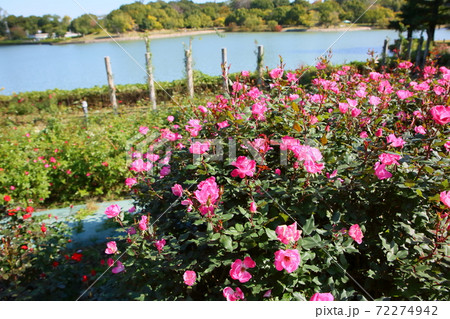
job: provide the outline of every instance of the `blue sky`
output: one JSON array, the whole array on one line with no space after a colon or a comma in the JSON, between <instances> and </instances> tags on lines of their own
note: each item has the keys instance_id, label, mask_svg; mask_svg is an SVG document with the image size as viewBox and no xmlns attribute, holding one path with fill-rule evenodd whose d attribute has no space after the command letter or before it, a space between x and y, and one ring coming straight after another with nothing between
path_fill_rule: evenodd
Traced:
<instances>
[{"instance_id":1,"label":"blue sky","mask_svg":"<svg viewBox=\"0 0 450 319\"><path fill-rule=\"evenodd\" d=\"M81 7L83 7L88 13L92 13L97 15L106 14L115 9L117 9L122 5L136 2L136 0L0 0L0 7L10 15L23 16L28 16L32 15L41 16L45 14L56 14L60 16L69 15L72 19L86 13ZM208 2L208 0L192 0L196 3L201 3ZM149 0L144 0L144 3L152 2ZM209 0L211 3L213 0Z\"/></svg>"}]
</instances>

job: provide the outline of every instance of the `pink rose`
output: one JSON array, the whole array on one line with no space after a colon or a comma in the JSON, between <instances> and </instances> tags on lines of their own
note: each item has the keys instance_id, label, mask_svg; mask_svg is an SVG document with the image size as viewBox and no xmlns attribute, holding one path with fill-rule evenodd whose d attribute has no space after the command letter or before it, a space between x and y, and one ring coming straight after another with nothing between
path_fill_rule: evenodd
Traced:
<instances>
[{"instance_id":1,"label":"pink rose","mask_svg":"<svg viewBox=\"0 0 450 319\"><path fill-rule=\"evenodd\" d=\"M185 126L186 131L187 131L190 133L191 137L196 137L202 128L202 127L200 124L200 120L196 119L192 119L188 121L188 125Z\"/></svg>"},{"instance_id":2,"label":"pink rose","mask_svg":"<svg viewBox=\"0 0 450 319\"><path fill-rule=\"evenodd\" d=\"M158 251L160 253L163 249L166 243L166 240L164 239L160 239L162 240L155 241L155 243L154 244Z\"/></svg>"},{"instance_id":3,"label":"pink rose","mask_svg":"<svg viewBox=\"0 0 450 319\"><path fill-rule=\"evenodd\" d=\"M426 133L426 129L422 126L416 126L414 129L416 134L420 134L425 135Z\"/></svg>"},{"instance_id":4,"label":"pink rose","mask_svg":"<svg viewBox=\"0 0 450 319\"><path fill-rule=\"evenodd\" d=\"M171 169L170 165L166 166L165 166L161 169L160 174L160 178L164 178L162 177L169 175L171 171Z\"/></svg>"},{"instance_id":5,"label":"pink rose","mask_svg":"<svg viewBox=\"0 0 450 319\"><path fill-rule=\"evenodd\" d=\"M402 62L398 64L398 68L404 69L408 69L412 67L413 65L414 64L409 61L405 61L403 62Z\"/></svg>"},{"instance_id":6,"label":"pink rose","mask_svg":"<svg viewBox=\"0 0 450 319\"><path fill-rule=\"evenodd\" d=\"M275 254L275 266L278 271L282 271L284 269L289 273L291 273L297 269L300 263L300 256L298 250L294 249L290 249L286 250L278 250Z\"/></svg>"},{"instance_id":7,"label":"pink rose","mask_svg":"<svg viewBox=\"0 0 450 319\"><path fill-rule=\"evenodd\" d=\"M397 96L402 100L407 99L414 95L415 94L407 90L400 90L396 92Z\"/></svg>"},{"instance_id":8,"label":"pink rose","mask_svg":"<svg viewBox=\"0 0 450 319\"><path fill-rule=\"evenodd\" d=\"M136 178L126 178L125 183L126 185L130 187L137 183L137 182Z\"/></svg>"},{"instance_id":9,"label":"pink rose","mask_svg":"<svg viewBox=\"0 0 450 319\"><path fill-rule=\"evenodd\" d=\"M319 163L312 161L308 160L304 162L304 167L307 172L312 174L316 173L320 173L324 167L324 165L323 163Z\"/></svg>"},{"instance_id":10,"label":"pink rose","mask_svg":"<svg viewBox=\"0 0 450 319\"><path fill-rule=\"evenodd\" d=\"M280 68L276 68L269 71L269 75L272 79L276 79L281 78L283 74L283 70Z\"/></svg>"},{"instance_id":11,"label":"pink rose","mask_svg":"<svg viewBox=\"0 0 450 319\"><path fill-rule=\"evenodd\" d=\"M316 293L311 297L310 301L334 301L334 298L332 294L330 293Z\"/></svg>"},{"instance_id":12,"label":"pink rose","mask_svg":"<svg viewBox=\"0 0 450 319\"><path fill-rule=\"evenodd\" d=\"M105 251L106 254L115 254L117 251L117 246L115 241L111 241L107 243L107 247Z\"/></svg>"},{"instance_id":13,"label":"pink rose","mask_svg":"<svg viewBox=\"0 0 450 319\"><path fill-rule=\"evenodd\" d=\"M220 128L218 129L222 129L225 128L229 126L229 124L227 120L224 121L219 123L217 123L217 126Z\"/></svg>"},{"instance_id":14,"label":"pink rose","mask_svg":"<svg viewBox=\"0 0 450 319\"><path fill-rule=\"evenodd\" d=\"M258 102L252 105L252 113L255 119L261 121L265 121L265 117L264 114L268 109L262 102Z\"/></svg>"},{"instance_id":15,"label":"pink rose","mask_svg":"<svg viewBox=\"0 0 450 319\"><path fill-rule=\"evenodd\" d=\"M252 278L252 276L247 270L247 269L256 267L256 263L250 258L252 257L245 257L243 261L239 259L235 260L231 266L230 275L232 279L238 280L242 283L244 283L248 281Z\"/></svg>"},{"instance_id":16,"label":"pink rose","mask_svg":"<svg viewBox=\"0 0 450 319\"><path fill-rule=\"evenodd\" d=\"M210 143L208 142L200 143L202 142L196 141L197 142L193 143L189 149L190 153L199 155L202 154L206 153L210 148Z\"/></svg>"},{"instance_id":17,"label":"pink rose","mask_svg":"<svg viewBox=\"0 0 450 319\"><path fill-rule=\"evenodd\" d=\"M233 177L240 176L238 177L243 178L246 176L252 177L255 171L256 163L256 161L248 159L247 157L243 156L239 156L236 161L235 161L230 164L236 167L238 167L232 171L231 176Z\"/></svg>"},{"instance_id":18,"label":"pink rose","mask_svg":"<svg viewBox=\"0 0 450 319\"><path fill-rule=\"evenodd\" d=\"M430 110L430 112L432 116L434 121L439 124L444 125L450 122L450 106L444 107L446 106L441 105L437 105Z\"/></svg>"},{"instance_id":19,"label":"pink rose","mask_svg":"<svg viewBox=\"0 0 450 319\"><path fill-rule=\"evenodd\" d=\"M174 117L172 116L168 116L167 118L168 122L173 122L174 121Z\"/></svg>"},{"instance_id":20,"label":"pink rose","mask_svg":"<svg viewBox=\"0 0 450 319\"><path fill-rule=\"evenodd\" d=\"M244 295L240 288L236 287L236 288L235 292L231 287L226 287L223 291L223 295L227 300L228 301L236 301L244 299Z\"/></svg>"},{"instance_id":21,"label":"pink rose","mask_svg":"<svg viewBox=\"0 0 450 319\"><path fill-rule=\"evenodd\" d=\"M250 211L251 213L255 213L257 210L257 206L255 202L251 202L250 205Z\"/></svg>"},{"instance_id":22,"label":"pink rose","mask_svg":"<svg viewBox=\"0 0 450 319\"><path fill-rule=\"evenodd\" d=\"M241 71L241 75L244 77L248 77L250 75L249 71Z\"/></svg>"},{"instance_id":23,"label":"pink rose","mask_svg":"<svg viewBox=\"0 0 450 319\"><path fill-rule=\"evenodd\" d=\"M196 275L195 271L186 270L183 276L184 283L189 286L195 285L194 284L196 280Z\"/></svg>"},{"instance_id":24,"label":"pink rose","mask_svg":"<svg viewBox=\"0 0 450 319\"><path fill-rule=\"evenodd\" d=\"M139 129L139 132L144 135L146 135L148 133L149 129L149 128L145 126L141 126Z\"/></svg>"},{"instance_id":25,"label":"pink rose","mask_svg":"<svg viewBox=\"0 0 450 319\"><path fill-rule=\"evenodd\" d=\"M176 184L171 188L173 195L174 195L178 197L182 196L183 192L183 189L181 185L177 184Z\"/></svg>"},{"instance_id":26,"label":"pink rose","mask_svg":"<svg viewBox=\"0 0 450 319\"><path fill-rule=\"evenodd\" d=\"M277 235L277 239L283 243L287 245L292 242L293 243L297 242L300 238L301 232L302 231L297 229L297 224L295 221L294 223L288 226L289 225L285 225L277 226L277 227L275 231Z\"/></svg>"},{"instance_id":27,"label":"pink rose","mask_svg":"<svg viewBox=\"0 0 450 319\"><path fill-rule=\"evenodd\" d=\"M339 108L340 112L344 114L348 111L349 105L346 103L339 103Z\"/></svg>"},{"instance_id":28,"label":"pink rose","mask_svg":"<svg viewBox=\"0 0 450 319\"><path fill-rule=\"evenodd\" d=\"M296 82L298 78L297 77L295 73L288 72L287 74L287 78L289 82Z\"/></svg>"},{"instance_id":29,"label":"pink rose","mask_svg":"<svg viewBox=\"0 0 450 319\"><path fill-rule=\"evenodd\" d=\"M368 135L366 131L362 131L360 134L360 138L364 139L368 137Z\"/></svg>"},{"instance_id":30,"label":"pink rose","mask_svg":"<svg viewBox=\"0 0 450 319\"><path fill-rule=\"evenodd\" d=\"M212 214L214 210L214 205L219 197L219 187L215 181L215 177L213 176L199 183L198 188L194 193L194 195L197 200L201 205L199 210L202 215L208 214Z\"/></svg>"},{"instance_id":31,"label":"pink rose","mask_svg":"<svg viewBox=\"0 0 450 319\"><path fill-rule=\"evenodd\" d=\"M376 106L381 103L381 99L378 97L374 96L370 96L369 99L369 104L374 105L372 106Z\"/></svg>"},{"instance_id":32,"label":"pink rose","mask_svg":"<svg viewBox=\"0 0 450 319\"><path fill-rule=\"evenodd\" d=\"M148 217L144 215L142 217L141 215L141 220L139 222L139 229L143 230L144 232L147 229Z\"/></svg>"},{"instance_id":33,"label":"pink rose","mask_svg":"<svg viewBox=\"0 0 450 319\"><path fill-rule=\"evenodd\" d=\"M444 192L446 191L444 191L440 193L440 199L443 204L450 208L450 191Z\"/></svg>"},{"instance_id":34,"label":"pink rose","mask_svg":"<svg viewBox=\"0 0 450 319\"><path fill-rule=\"evenodd\" d=\"M117 266L112 269L112 273L116 274L122 272L125 268L123 264L119 261L117 261L116 264Z\"/></svg>"},{"instance_id":35,"label":"pink rose","mask_svg":"<svg viewBox=\"0 0 450 319\"><path fill-rule=\"evenodd\" d=\"M394 134L390 134L386 139L387 139L387 143L394 147L398 147L403 148L405 141L400 137L397 138Z\"/></svg>"},{"instance_id":36,"label":"pink rose","mask_svg":"<svg viewBox=\"0 0 450 319\"><path fill-rule=\"evenodd\" d=\"M401 159L401 156L397 154L384 153L380 155L379 154L379 158L382 163L382 164L389 165L396 164L394 165L398 165L400 164L396 161Z\"/></svg>"},{"instance_id":37,"label":"pink rose","mask_svg":"<svg viewBox=\"0 0 450 319\"><path fill-rule=\"evenodd\" d=\"M376 162L375 164L374 171L375 169L375 174L378 178L380 180L387 179L393 176L392 175L392 174L385 169L386 165L387 164L381 164L380 162Z\"/></svg>"},{"instance_id":38,"label":"pink rose","mask_svg":"<svg viewBox=\"0 0 450 319\"><path fill-rule=\"evenodd\" d=\"M361 113L362 111L359 109L355 107L355 109L354 107L351 111L351 116L354 117L358 117Z\"/></svg>"},{"instance_id":39,"label":"pink rose","mask_svg":"<svg viewBox=\"0 0 450 319\"><path fill-rule=\"evenodd\" d=\"M380 137L383 135L383 130L380 128L376 130L378 131L375 132L375 136Z\"/></svg>"},{"instance_id":40,"label":"pink rose","mask_svg":"<svg viewBox=\"0 0 450 319\"><path fill-rule=\"evenodd\" d=\"M353 239L359 244L363 243L362 242L363 234L358 224L354 224L349 228L348 235Z\"/></svg>"},{"instance_id":41,"label":"pink rose","mask_svg":"<svg viewBox=\"0 0 450 319\"><path fill-rule=\"evenodd\" d=\"M448 153L449 151L450 153L450 140L448 141L444 144L444 146Z\"/></svg>"},{"instance_id":42,"label":"pink rose","mask_svg":"<svg viewBox=\"0 0 450 319\"><path fill-rule=\"evenodd\" d=\"M106 214L108 218L112 218L118 216L120 214L121 210L121 209L117 204L113 204L106 208L105 213Z\"/></svg>"}]
</instances>

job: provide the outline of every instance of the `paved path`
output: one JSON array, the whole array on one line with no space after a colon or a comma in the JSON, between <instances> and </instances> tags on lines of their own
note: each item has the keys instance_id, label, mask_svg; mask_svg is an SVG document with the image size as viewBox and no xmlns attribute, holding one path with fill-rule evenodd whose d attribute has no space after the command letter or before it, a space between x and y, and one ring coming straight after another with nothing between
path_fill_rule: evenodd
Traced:
<instances>
[{"instance_id":1,"label":"paved path","mask_svg":"<svg viewBox=\"0 0 450 319\"><path fill-rule=\"evenodd\" d=\"M83 227L80 233L76 232L77 222L72 221L71 217L75 215L79 210L86 207L86 205L80 205L64 208L41 211L34 213L35 216L51 214L53 216L58 216L58 220L67 221L68 225L73 229L72 234L72 241L71 246L74 247L87 246L93 244L100 243L108 241L107 237L113 237L124 233L117 230L119 228L111 227L109 229L105 223L108 219L104 212L107 207L113 204L118 204L122 209L122 211L128 211L133 205L133 201L129 199L127 200L123 200L99 203L95 203L98 207L97 211L93 214L85 218L82 222Z\"/></svg>"}]
</instances>

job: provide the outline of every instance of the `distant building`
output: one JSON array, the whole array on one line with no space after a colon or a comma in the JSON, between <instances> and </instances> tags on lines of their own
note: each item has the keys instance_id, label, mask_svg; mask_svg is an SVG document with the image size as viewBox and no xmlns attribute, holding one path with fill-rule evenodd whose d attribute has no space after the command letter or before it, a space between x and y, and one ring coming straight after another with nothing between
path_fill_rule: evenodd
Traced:
<instances>
[{"instance_id":1,"label":"distant building","mask_svg":"<svg viewBox=\"0 0 450 319\"><path fill-rule=\"evenodd\" d=\"M49 33L42 33L41 29L40 31L39 29L36 34L28 35L28 39L29 38L35 41L39 41L41 40L48 39L49 37Z\"/></svg>"},{"instance_id":2,"label":"distant building","mask_svg":"<svg viewBox=\"0 0 450 319\"><path fill-rule=\"evenodd\" d=\"M69 31L65 33L64 37L66 38L70 38L79 37L83 35L79 33L75 33L73 32Z\"/></svg>"}]
</instances>

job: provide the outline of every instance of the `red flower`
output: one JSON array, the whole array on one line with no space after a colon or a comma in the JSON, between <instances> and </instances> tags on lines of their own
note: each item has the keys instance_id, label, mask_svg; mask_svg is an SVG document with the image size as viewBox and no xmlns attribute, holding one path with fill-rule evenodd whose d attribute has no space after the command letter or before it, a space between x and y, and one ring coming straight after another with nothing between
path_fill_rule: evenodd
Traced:
<instances>
[{"instance_id":1,"label":"red flower","mask_svg":"<svg viewBox=\"0 0 450 319\"><path fill-rule=\"evenodd\" d=\"M83 255L79 253L74 253L71 257L71 259L76 261L79 262L81 261Z\"/></svg>"},{"instance_id":2,"label":"red flower","mask_svg":"<svg viewBox=\"0 0 450 319\"><path fill-rule=\"evenodd\" d=\"M109 165L107 162L103 162L100 164L106 167L110 166Z\"/></svg>"},{"instance_id":3,"label":"red flower","mask_svg":"<svg viewBox=\"0 0 450 319\"><path fill-rule=\"evenodd\" d=\"M17 211L16 209L9 209L8 212L9 217L10 216L14 216Z\"/></svg>"},{"instance_id":4,"label":"red flower","mask_svg":"<svg viewBox=\"0 0 450 319\"><path fill-rule=\"evenodd\" d=\"M26 207L25 211L28 213L30 213L34 212L34 208L30 206Z\"/></svg>"},{"instance_id":5,"label":"red flower","mask_svg":"<svg viewBox=\"0 0 450 319\"><path fill-rule=\"evenodd\" d=\"M91 270L91 276L95 276L96 275L96 271L94 270L95 269Z\"/></svg>"},{"instance_id":6,"label":"red flower","mask_svg":"<svg viewBox=\"0 0 450 319\"><path fill-rule=\"evenodd\" d=\"M88 281L88 277L85 275L83 275L82 278L82 282L84 282Z\"/></svg>"},{"instance_id":7,"label":"red flower","mask_svg":"<svg viewBox=\"0 0 450 319\"><path fill-rule=\"evenodd\" d=\"M21 249L26 250L28 249L28 246L27 245L23 245L22 244Z\"/></svg>"},{"instance_id":8,"label":"red flower","mask_svg":"<svg viewBox=\"0 0 450 319\"><path fill-rule=\"evenodd\" d=\"M59 264L59 262L57 261L53 261L52 264L52 266L56 268Z\"/></svg>"},{"instance_id":9,"label":"red flower","mask_svg":"<svg viewBox=\"0 0 450 319\"><path fill-rule=\"evenodd\" d=\"M11 201L11 197L9 195L5 195L3 199L5 199L3 200L7 202Z\"/></svg>"},{"instance_id":10,"label":"red flower","mask_svg":"<svg viewBox=\"0 0 450 319\"><path fill-rule=\"evenodd\" d=\"M44 226L46 225L42 225L41 228L41 230L44 234L47 230L48 229Z\"/></svg>"},{"instance_id":11,"label":"red flower","mask_svg":"<svg viewBox=\"0 0 450 319\"><path fill-rule=\"evenodd\" d=\"M33 215L30 213L28 214L24 214L22 218L25 220L31 217Z\"/></svg>"},{"instance_id":12,"label":"red flower","mask_svg":"<svg viewBox=\"0 0 450 319\"><path fill-rule=\"evenodd\" d=\"M64 255L65 259L68 260L69 260L70 257L68 255Z\"/></svg>"}]
</instances>

